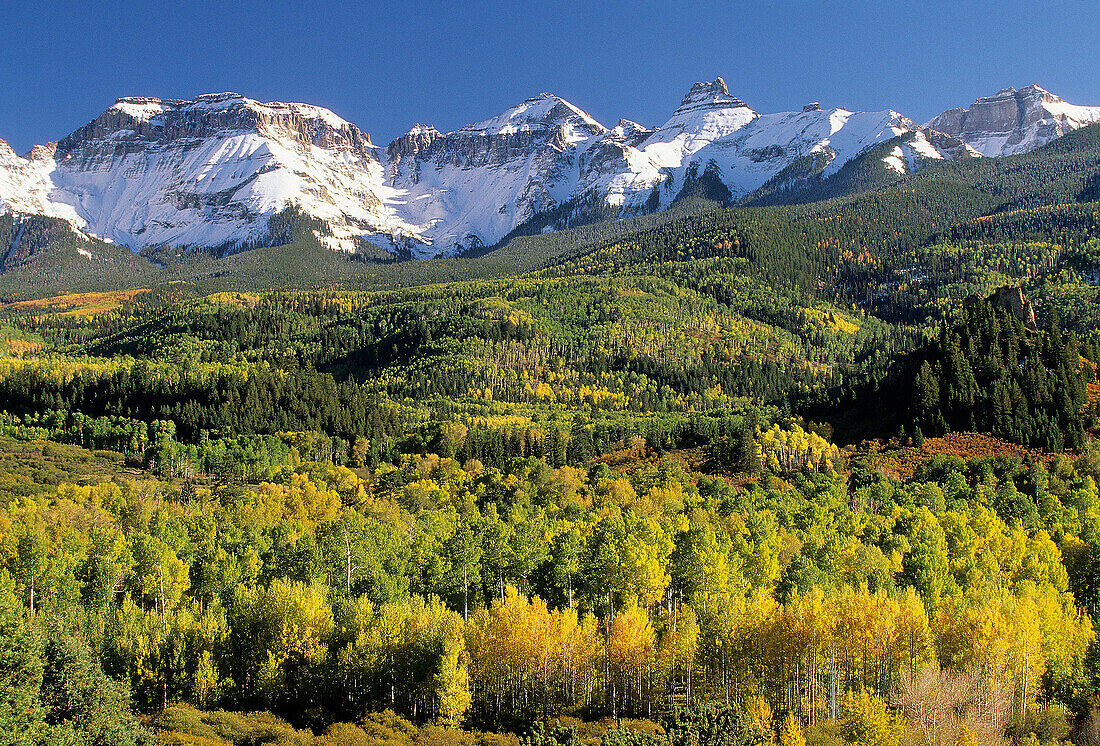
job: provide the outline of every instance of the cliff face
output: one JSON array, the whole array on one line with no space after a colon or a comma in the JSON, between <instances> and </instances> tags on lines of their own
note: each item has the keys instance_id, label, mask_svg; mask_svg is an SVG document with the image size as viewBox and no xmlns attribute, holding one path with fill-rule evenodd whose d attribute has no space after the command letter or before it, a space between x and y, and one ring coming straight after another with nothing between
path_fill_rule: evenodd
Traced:
<instances>
[{"instance_id":1,"label":"cliff face","mask_svg":"<svg viewBox=\"0 0 1100 746\"><path fill-rule=\"evenodd\" d=\"M1012 287L1006 286L999 289L988 299L994 306L1005 310L1019 320L1027 329L1038 330L1034 309L1020 287Z\"/></svg>"},{"instance_id":2,"label":"cliff face","mask_svg":"<svg viewBox=\"0 0 1100 746\"><path fill-rule=\"evenodd\" d=\"M333 248L355 250L363 238L420 258L495 243L516 229L549 230L608 215L624 217L667 208L682 194L698 195L702 179L706 198L730 202L773 182L780 193L831 177L854 158L867 157L904 176L932 162L1027 150L1100 117L1100 108L1075 107L1037 87L1006 89L967 108L946 112L924 129L895 111L857 112L810 103L795 111L760 114L732 95L722 78L694 84L662 126L651 128L623 119L610 131L583 110L548 92L528 99L493 117L446 133L421 124L379 149L365 132L326 109L304 104L255 101L234 93L208 94L189 101L139 97L122 98L92 121L51 146L38 147L22 158L0 141L0 211L62 218L87 234L138 250L151 246L233 250L269 241L269 218L292 206L316 221L318 237Z\"/></svg>"},{"instance_id":3,"label":"cliff face","mask_svg":"<svg viewBox=\"0 0 1100 746\"><path fill-rule=\"evenodd\" d=\"M232 249L266 240L269 218L293 204L325 222L330 232L324 239L333 248L353 250L358 236L381 231L392 237L416 232L400 220L388 205L382 163L368 135L326 109L303 104L262 103L234 93L219 93L186 101L139 97L122 98L88 124L59 141L40 172L52 213L65 218L89 233L135 249L157 245Z\"/></svg>"},{"instance_id":4,"label":"cliff face","mask_svg":"<svg viewBox=\"0 0 1100 746\"><path fill-rule=\"evenodd\" d=\"M959 139L985 156L999 156L1027 152L1043 145L1071 131L1100 120L1100 107L1073 106L1035 84L1018 90L1011 88L1003 89L993 96L979 98L968 108L959 108L946 111L929 122L928 127Z\"/></svg>"},{"instance_id":5,"label":"cliff face","mask_svg":"<svg viewBox=\"0 0 1100 746\"><path fill-rule=\"evenodd\" d=\"M59 159L75 159L93 164L98 158L116 156L152 147L186 147L208 139L222 137L232 133L250 132L275 138L303 149L312 146L333 150L345 150L366 158L377 159L368 135L324 109L301 104L259 103L233 93L201 95L191 102L138 97L122 98L94 120L57 143L56 154Z\"/></svg>"}]
</instances>

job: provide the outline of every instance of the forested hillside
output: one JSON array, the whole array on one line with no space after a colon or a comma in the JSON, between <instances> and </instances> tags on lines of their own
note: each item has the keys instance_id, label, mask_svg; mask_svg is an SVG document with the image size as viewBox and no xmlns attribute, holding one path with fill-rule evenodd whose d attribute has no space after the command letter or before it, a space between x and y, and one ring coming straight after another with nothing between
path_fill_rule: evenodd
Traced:
<instances>
[{"instance_id":1,"label":"forested hillside","mask_svg":"<svg viewBox=\"0 0 1100 746\"><path fill-rule=\"evenodd\" d=\"M162 267L44 221L0 223L8 248L0 281L0 715L4 743L189 743L628 744L632 745L1094 743L1100 694L1100 451L1097 447L1100 250L1093 127L1026 155L931 166L904 178L881 180L852 163L845 187L812 193L800 205L717 206L707 186L666 213L514 237L476 256L415 262L329 251L300 214L280 215L284 244L227 256L148 252Z\"/></svg>"}]
</instances>

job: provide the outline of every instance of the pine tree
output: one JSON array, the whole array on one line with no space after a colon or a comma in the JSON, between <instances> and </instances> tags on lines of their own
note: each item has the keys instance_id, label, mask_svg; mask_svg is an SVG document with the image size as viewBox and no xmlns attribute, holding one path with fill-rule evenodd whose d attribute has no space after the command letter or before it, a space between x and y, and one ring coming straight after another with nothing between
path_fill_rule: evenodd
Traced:
<instances>
[{"instance_id":1,"label":"pine tree","mask_svg":"<svg viewBox=\"0 0 1100 746\"><path fill-rule=\"evenodd\" d=\"M23 606L15 596L15 586L7 572L0 570L0 743L4 746L28 746L42 742L45 730L44 713L39 700L39 691L43 676L41 641L36 633L25 626Z\"/></svg>"}]
</instances>

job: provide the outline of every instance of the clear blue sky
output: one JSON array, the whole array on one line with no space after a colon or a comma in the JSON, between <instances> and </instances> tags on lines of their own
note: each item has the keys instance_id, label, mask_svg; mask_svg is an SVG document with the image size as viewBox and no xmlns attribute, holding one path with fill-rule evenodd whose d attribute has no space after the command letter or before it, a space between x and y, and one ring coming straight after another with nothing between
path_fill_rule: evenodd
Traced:
<instances>
[{"instance_id":1,"label":"clear blue sky","mask_svg":"<svg viewBox=\"0 0 1100 746\"><path fill-rule=\"evenodd\" d=\"M1100 14L1094 1L980 2L927 0L823 3L681 0L494 2L296 2L292 0L186 0L164 3L115 0L6 0L0 13L0 136L20 152L73 131L125 94L187 99L201 93L231 90L262 100L301 101L325 106L369 132L382 145L419 121L445 131L494 114L541 90L567 98L610 127L622 116L652 126L664 121L693 81L724 76L732 92L760 112L789 110L813 100L858 110L896 109L922 122L948 107L963 106L1002 87L1037 82L1074 103L1100 105Z\"/></svg>"}]
</instances>

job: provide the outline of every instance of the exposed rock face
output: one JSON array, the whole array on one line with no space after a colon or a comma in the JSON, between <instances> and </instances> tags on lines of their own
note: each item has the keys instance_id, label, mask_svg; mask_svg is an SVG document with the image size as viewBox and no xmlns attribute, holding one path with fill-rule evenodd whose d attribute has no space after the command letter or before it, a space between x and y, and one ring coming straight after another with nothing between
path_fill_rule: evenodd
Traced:
<instances>
[{"instance_id":1,"label":"exposed rock face","mask_svg":"<svg viewBox=\"0 0 1100 746\"><path fill-rule=\"evenodd\" d=\"M990 97L979 98L968 108L951 109L931 120L926 126L957 138L985 156L999 156L1027 152L1043 145L1071 131L1100 120L1100 107L1074 106L1034 84L1021 89L1007 88Z\"/></svg>"},{"instance_id":2,"label":"exposed rock face","mask_svg":"<svg viewBox=\"0 0 1100 746\"><path fill-rule=\"evenodd\" d=\"M68 219L87 232L136 249L159 244L229 249L265 239L268 218L292 204L326 221L333 235L326 238L334 248L353 248L356 237L385 227L393 235L411 232L385 204L382 165L367 134L327 110L303 104L261 103L234 93L220 93L185 101L141 97L121 98L97 118L58 142L53 150L33 152L27 163L38 164L39 188L55 214Z\"/></svg>"},{"instance_id":3,"label":"exposed rock face","mask_svg":"<svg viewBox=\"0 0 1100 746\"><path fill-rule=\"evenodd\" d=\"M922 132L931 144L950 160L961 160L982 157L982 154L958 138L936 130L925 128Z\"/></svg>"},{"instance_id":4,"label":"exposed rock face","mask_svg":"<svg viewBox=\"0 0 1100 746\"><path fill-rule=\"evenodd\" d=\"M387 147L387 156L391 162L398 162L402 159L411 156L415 157L420 153L428 150L437 139L444 136L433 127L417 124L402 136L395 139Z\"/></svg>"},{"instance_id":5,"label":"exposed rock face","mask_svg":"<svg viewBox=\"0 0 1100 746\"><path fill-rule=\"evenodd\" d=\"M727 109L732 108L748 108L742 100L730 95L726 83L722 78L718 77L714 81L706 82L696 82L684 97L674 114L681 114L694 111Z\"/></svg>"},{"instance_id":6,"label":"exposed rock face","mask_svg":"<svg viewBox=\"0 0 1100 746\"><path fill-rule=\"evenodd\" d=\"M812 102L803 106L802 111L805 112L820 111L821 107L820 103L816 102Z\"/></svg>"},{"instance_id":7,"label":"exposed rock face","mask_svg":"<svg viewBox=\"0 0 1100 746\"><path fill-rule=\"evenodd\" d=\"M436 140L444 136L433 127L417 124L402 136L392 141L387 147L386 152L388 163L386 173L389 180L393 181L404 171L407 179L413 184L419 183L420 164L417 159L420 154L429 151ZM403 165L406 160L410 161L407 167Z\"/></svg>"},{"instance_id":8,"label":"exposed rock face","mask_svg":"<svg viewBox=\"0 0 1100 746\"><path fill-rule=\"evenodd\" d=\"M931 160L972 156L976 151L949 135L923 131L895 111L857 112L807 105L800 111L761 115L751 109L719 79L693 84L667 122L653 129L622 119L611 131L565 99L544 92L492 118L447 133L419 124L380 150L365 133L326 109L302 104L261 103L233 93L211 94L187 101L126 97L55 145L38 147L22 158L0 143L0 210L61 217L87 233L137 249L152 245L235 249L267 240L268 218L292 205L328 226L322 239L335 248L353 249L362 236L421 257L494 243L525 223L528 230L562 227L592 214L630 215L667 208L686 188L714 199L737 199L781 175L792 187L811 178L826 178L874 146L904 135L882 163L904 174Z\"/></svg>"},{"instance_id":9,"label":"exposed rock face","mask_svg":"<svg viewBox=\"0 0 1100 746\"><path fill-rule=\"evenodd\" d=\"M1036 316L1032 306L1020 287L1005 286L996 290L989 300L995 307L1003 309L1015 317L1027 328L1033 330L1037 330Z\"/></svg>"},{"instance_id":10,"label":"exposed rock face","mask_svg":"<svg viewBox=\"0 0 1100 746\"><path fill-rule=\"evenodd\" d=\"M608 132L608 139L627 145L636 146L652 135L655 130L645 127L635 122L624 119L620 119L616 127Z\"/></svg>"},{"instance_id":11,"label":"exposed rock face","mask_svg":"<svg viewBox=\"0 0 1100 746\"><path fill-rule=\"evenodd\" d=\"M34 145L24 158L30 161L44 162L53 159L56 151L57 145L56 141L45 145Z\"/></svg>"},{"instance_id":12,"label":"exposed rock face","mask_svg":"<svg viewBox=\"0 0 1100 746\"><path fill-rule=\"evenodd\" d=\"M69 158L102 145L127 152L151 146L208 139L232 132L253 132L278 138L304 148L312 145L327 149L345 149L367 158L375 158L369 137L353 125L320 108L301 104L259 103L234 93L200 95L193 101L162 100L150 98L122 98L97 118L57 143L58 158Z\"/></svg>"}]
</instances>

